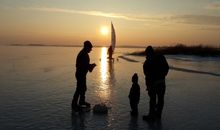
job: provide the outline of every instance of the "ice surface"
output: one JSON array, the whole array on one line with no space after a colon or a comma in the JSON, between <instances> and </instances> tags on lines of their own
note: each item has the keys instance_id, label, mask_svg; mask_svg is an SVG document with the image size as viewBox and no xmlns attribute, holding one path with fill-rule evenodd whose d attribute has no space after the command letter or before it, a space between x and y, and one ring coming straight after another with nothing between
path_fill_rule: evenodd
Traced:
<instances>
[{"instance_id":1,"label":"ice surface","mask_svg":"<svg viewBox=\"0 0 220 130\"><path fill-rule=\"evenodd\" d=\"M88 89L86 93L86 100L91 103L92 107L96 104L103 102L110 108L107 115L96 115L91 112L87 112L79 114L77 113L73 114L71 110L71 102L73 94L75 90L76 82L74 75L75 71L75 59L81 48L59 47L19 47L1 46L0 49L0 104L0 129L83 129L88 130L93 129L97 130L106 129L113 129L120 130L131 129L144 130L148 129L177 130L185 129L189 130L200 129L213 130L220 129L220 82L220 77L213 75L197 73L193 73L184 71L178 71L171 69L166 80L167 86L165 98L165 104L163 112L162 120L154 123L148 123L142 120L142 116L148 113L148 107L149 98L147 94L142 67L145 57L129 57L141 62L132 62L122 59L117 60L113 63L100 61L103 49L101 48L94 48L90 55L91 61L96 63L97 67L87 77L87 83ZM166 56L170 65L180 68L205 72L220 74L220 62L219 58L205 58L189 56ZM131 78L134 73L138 73L139 77L139 84L141 88L141 94L139 106L139 115L136 119L130 116L130 109L128 95L132 83ZM112 57L117 57L123 55L124 53L136 51L141 49L129 48L116 48L115 53Z\"/></svg>"}]
</instances>

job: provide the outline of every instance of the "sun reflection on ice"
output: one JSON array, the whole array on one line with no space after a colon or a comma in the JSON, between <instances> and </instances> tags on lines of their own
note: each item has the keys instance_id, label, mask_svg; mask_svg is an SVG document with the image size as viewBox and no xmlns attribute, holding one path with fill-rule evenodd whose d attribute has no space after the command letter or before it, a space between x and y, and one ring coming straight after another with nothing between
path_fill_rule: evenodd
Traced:
<instances>
[{"instance_id":1,"label":"sun reflection on ice","mask_svg":"<svg viewBox=\"0 0 220 130\"><path fill-rule=\"evenodd\" d=\"M107 48L106 47L102 47L101 52L101 69L100 70L101 74L101 78L102 82L105 82L107 78Z\"/></svg>"},{"instance_id":2,"label":"sun reflection on ice","mask_svg":"<svg viewBox=\"0 0 220 130\"><path fill-rule=\"evenodd\" d=\"M108 76L109 74L107 70L108 70L107 52L107 48L106 47L102 47L101 50L101 61L100 72L101 80L98 94L99 94L100 99L102 102L106 102L109 98L109 89L108 80L109 76Z\"/></svg>"}]
</instances>

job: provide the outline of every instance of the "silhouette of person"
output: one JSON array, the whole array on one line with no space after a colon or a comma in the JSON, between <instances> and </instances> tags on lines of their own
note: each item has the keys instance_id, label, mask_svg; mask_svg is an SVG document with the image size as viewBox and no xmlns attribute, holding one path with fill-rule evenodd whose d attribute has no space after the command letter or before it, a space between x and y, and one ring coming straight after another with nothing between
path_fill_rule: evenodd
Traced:
<instances>
[{"instance_id":1,"label":"silhouette of person","mask_svg":"<svg viewBox=\"0 0 220 130\"><path fill-rule=\"evenodd\" d=\"M132 77L132 81L133 83L131 89L130 87L130 92L128 97L129 97L130 104L131 110L131 115L138 115L138 105L140 97L140 87L138 83L138 76L136 72Z\"/></svg>"},{"instance_id":2,"label":"silhouette of person","mask_svg":"<svg viewBox=\"0 0 220 130\"><path fill-rule=\"evenodd\" d=\"M149 107L150 107L149 112L149 114L143 116L143 120L149 121L151 120L152 121L156 118L160 119L161 117L164 104L164 96L166 87L165 82L165 78L168 73L169 67L165 57L162 55L156 55L152 46L148 46L145 51L146 57L146 59L143 66L143 69L145 76L146 83L148 94L150 98Z\"/></svg>"},{"instance_id":3,"label":"silhouette of person","mask_svg":"<svg viewBox=\"0 0 220 130\"><path fill-rule=\"evenodd\" d=\"M76 71L75 75L77 82L77 86L73 97L72 104L72 109L76 111L80 110L79 109L79 106L83 106L90 107L90 105L89 103L85 101L85 93L87 89L86 80L86 76L88 72L92 72L94 68L96 65L95 63L91 64L90 63L90 59L88 53L90 53L93 47L90 41L86 41L84 42L84 46L83 48L79 53L76 60ZM79 103L78 105L78 99L80 96Z\"/></svg>"},{"instance_id":4,"label":"silhouette of person","mask_svg":"<svg viewBox=\"0 0 220 130\"><path fill-rule=\"evenodd\" d=\"M109 58L110 60L114 58L112 58L113 53L113 49L111 45L108 49L108 52L107 52L109 56L108 58Z\"/></svg>"}]
</instances>

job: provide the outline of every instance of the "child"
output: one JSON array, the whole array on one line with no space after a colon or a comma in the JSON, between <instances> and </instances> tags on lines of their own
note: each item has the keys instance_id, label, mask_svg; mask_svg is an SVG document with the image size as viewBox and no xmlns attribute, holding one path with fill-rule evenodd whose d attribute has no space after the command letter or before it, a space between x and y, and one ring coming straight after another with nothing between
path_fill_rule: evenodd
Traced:
<instances>
[{"instance_id":1,"label":"child","mask_svg":"<svg viewBox=\"0 0 220 130\"><path fill-rule=\"evenodd\" d=\"M132 77L132 82L133 82L132 86L130 90L129 96L128 96L130 101L131 113L132 116L138 115L138 105L140 97L140 87L138 83L138 76L136 72Z\"/></svg>"}]
</instances>

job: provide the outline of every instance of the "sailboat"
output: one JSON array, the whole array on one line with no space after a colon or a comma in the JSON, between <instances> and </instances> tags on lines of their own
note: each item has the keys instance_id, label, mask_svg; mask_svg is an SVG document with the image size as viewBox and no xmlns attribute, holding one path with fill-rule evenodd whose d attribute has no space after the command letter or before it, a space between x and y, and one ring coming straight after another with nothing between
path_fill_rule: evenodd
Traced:
<instances>
[{"instance_id":1,"label":"sailboat","mask_svg":"<svg viewBox=\"0 0 220 130\"><path fill-rule=\"evenodd\" d=\"M115 61L114 60L114 58L112 58L112 54L113 55L116 43L116 36L114 27L112 21L111 23L111 42L110 46L108 50L108 55L109 55L108 59L111 60Z\"/></svg>"}]
</instances>

